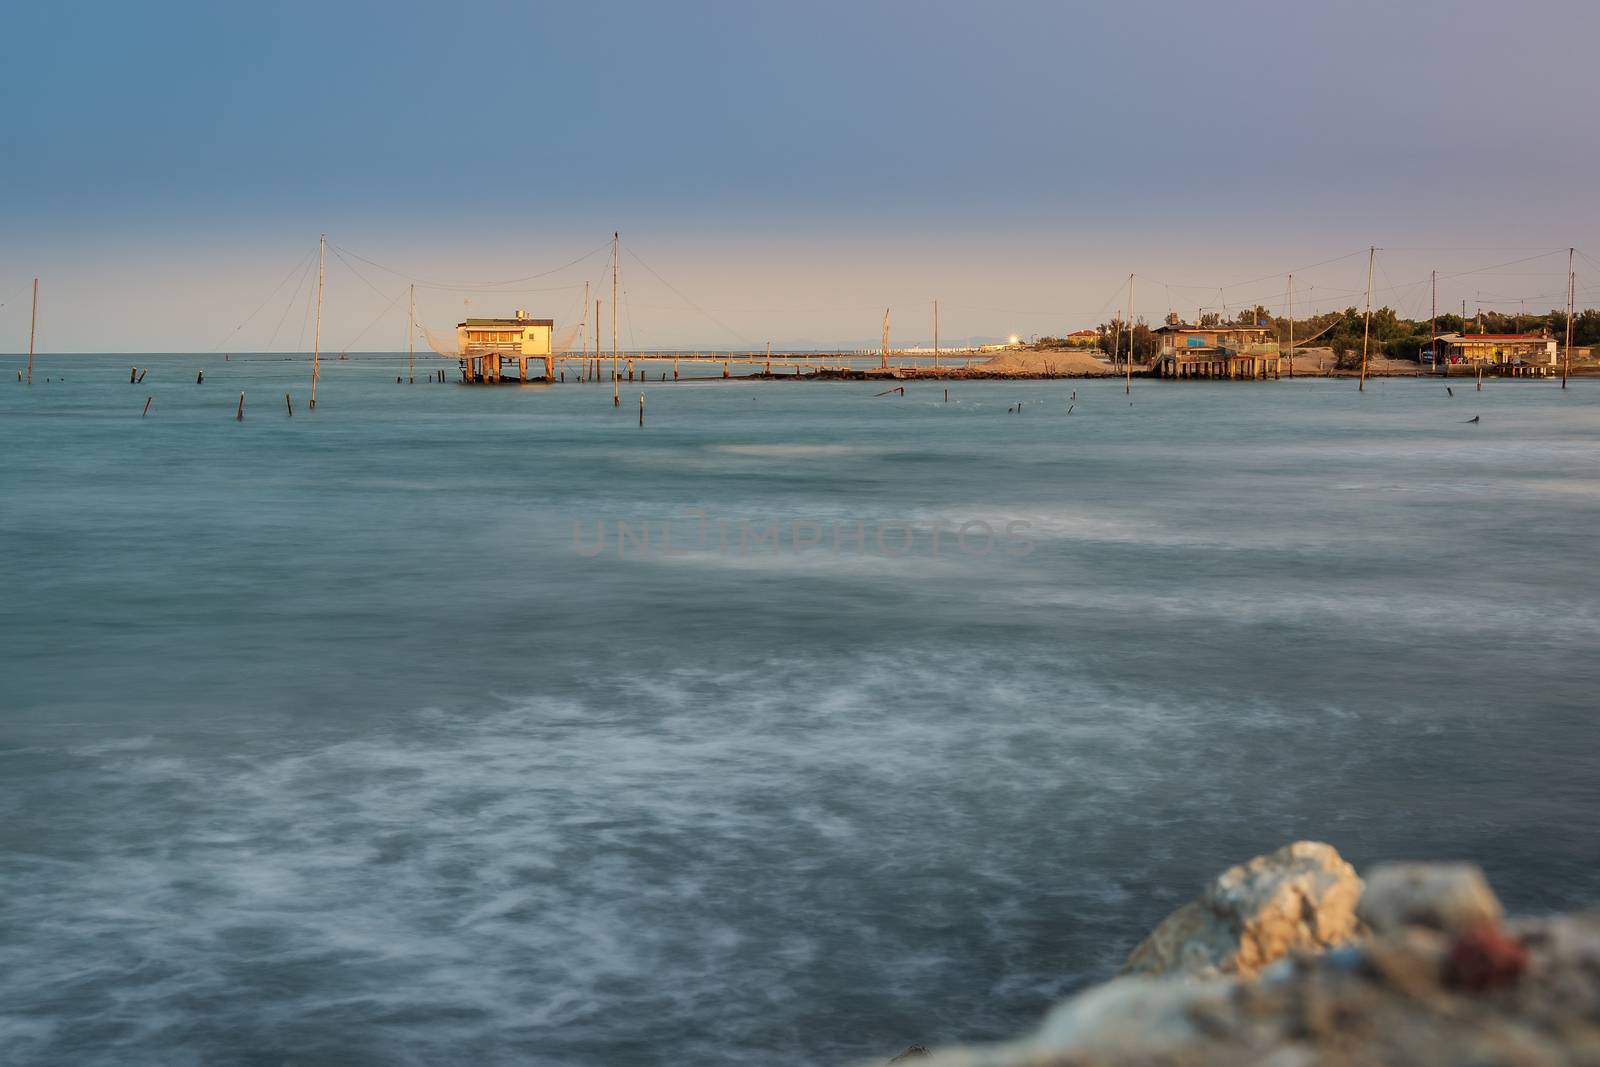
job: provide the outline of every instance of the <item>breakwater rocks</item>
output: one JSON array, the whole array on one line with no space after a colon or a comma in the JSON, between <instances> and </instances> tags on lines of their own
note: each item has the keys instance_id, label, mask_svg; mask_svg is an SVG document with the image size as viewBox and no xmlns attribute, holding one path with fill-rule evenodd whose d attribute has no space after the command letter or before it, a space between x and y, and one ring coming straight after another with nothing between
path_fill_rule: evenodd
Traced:
<instances>
[{"instance_id":1,"label":"breakwater rocks","mask_svg":"<svg viewBox=\"0 0 1600 1067\"><path fill-rule=\"evenodd\" d=\"M1390 1065L1394 1067L1600 1065L1600 913L1508 920L1479 869L1465 864L1379 864L1360 876L1326 843L1298 842L1223 872L1192 902L1165 919L1131 954L1120 975L1059 1005L1032 1036L1000 1045L937 1049L913 1059L926 1067L1166 1067Z\"/></svg>"}]
</instances>

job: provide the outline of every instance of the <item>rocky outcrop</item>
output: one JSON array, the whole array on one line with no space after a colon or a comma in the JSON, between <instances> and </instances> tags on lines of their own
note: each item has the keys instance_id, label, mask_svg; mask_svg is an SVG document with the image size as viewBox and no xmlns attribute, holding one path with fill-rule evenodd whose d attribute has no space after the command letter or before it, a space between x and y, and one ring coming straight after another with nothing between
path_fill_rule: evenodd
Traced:
<instances>
[{"instance_id":1,"label":"rocky outcrop","mask_svg":"<svg viewBox=\"0 0 1600 1067\"><path fill-rule=\"evenodd\" d=\"M1229 869L1212 882L1200 897L1168 917L1133 951L1123 969L1123 974L1216 974L1250 976L1293 951L1320 951L1350 941L1360 930L1355 910L1364 886L1354 869L1328 844L1302 841Z\"/></svg>"},{"instance_id":2,"label":"rocky outcrop","mask_svg":"<svg viewBox=\"0 0 1600 1067\"><path fill-rule=\"evenodd\" d=\"M1409 926L1418 926L1448 932L1498 925L1504 916L1502 908L1479 868L1468 864L1385 863L1376 866L1369 872L1367 886L1360 903L1359 916L1373 930L1380 933L1394 932Z\"/></svg>"},{"instance_id":3,"label":"rocky outcrop","mask_svg":"<svg viewBox=\"0 0 1600 1067\"><path fill-rule=\"evenodd\" d=\"M1504 921L1499 903L1478 868L1459 865L1384 864L1369 871L1364 895L1349 868L1329 846L1300 843L1227 871L1196 901L1168 918L1130 958L1126 974L1063 1003L1026 1039L1002 1045L936 1050L928 1067L1193 1067L1357 1065L1384 1067L1600 1065L1600 914ZM1261 966L1284 945L1286 954Z\"/></svg>"}]
</instances>

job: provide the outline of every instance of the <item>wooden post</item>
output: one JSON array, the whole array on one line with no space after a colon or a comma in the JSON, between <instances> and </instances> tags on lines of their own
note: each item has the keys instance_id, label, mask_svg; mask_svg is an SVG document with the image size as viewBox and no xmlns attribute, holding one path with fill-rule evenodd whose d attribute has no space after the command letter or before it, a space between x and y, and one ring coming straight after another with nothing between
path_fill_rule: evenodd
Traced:
<instances>
[{"instance_id":1,"label":"wooden post","mask_svg":"<svg viewBox=\"0 0 1600 1067\"><path fill-rule=\"evenodd\" d=\"M1573 255L1575 250L1569 247L1568 295L1565 350L1562 367L1562 387L1565 391L1570 372L1573 337L1573 309L1575 290L1575 275L1573 267Z\"/></svg>"},{"instance_id":2,"label":"wooden post","mask_svg":"<svg viewBox=\"0 0 1600 1067\"><path fill-rule=\"evenodd\" d=\"M1289 378L1294 378L1294 350L1292 290L1293 276L1291 272L1288 277L1287 291L1288 337Z\"/></svg>"},{"instance_id":3,"label":"wooden post","mask_svg":"<svg viewBox=\"0 0 1600 1067\"><path fill-rule=\"evenodd\" d=\"M141 370L138 376L137 381L138 383L142 383L145 377L148 372L148 368L144 368L146 369Z\"/></svg>"},{"instance_id":4,"label":"wooden post","mask_svg":"<svg viewBox=\"0 0 1600 1067\"><path fill-rule=\"evenodd\" d=\"M1479 363L1477 367L1477 375L1476 390L1481 392L1482 386L1482 376L1483 372L1481 363Z\"/></svg>"},{"instance_id":5,"label":"wooden post","mask_svg":"<svg viewBox=\"0 0 1600 1067\"><path fill-rule=\"evenodd\" d=\"M153 397L148 397L142 413L142 417L147 416Z\"/></svg>"},{"instance_id":6,"label":"wooden post","mask_svg":"<svg viewBox=\"0 0 1600 1067\"><path fill-rule=\"evenodd\" d=\"M613 370L614 379L618 369L619 355L618 307L618 278L620 249L619 234L614 231L613 252Z\"/></svg>"},{"instance_id":7,"label":"wooden post","mask_svg":"<svg viewBox=\"0 0 1600 1067\"><path fill-rule=\"evenodd\" d=\"M32 372L36 332L38 293L39 280L37 276L33 281L32 309L30 321L30 337L28 354L27 375L26 384L31 385Z\"/></svg>"},{"instance_id":8,"label":"wooden post","mask_svg":"<svg viewBox=\"0 0 1600 1067\"><path fill-rule=\"evenodd\" d=\"M882 327L882 341L881 368L887 370L889 365L889 343L890 321L890 309L886 307Z\"/></svg>"},{"instance_id":9,"label":"wooden post","mask_svg":"<svg viewBox=\"0 0 1600 1067\"><path fill-rule=\"evenodd\" d=\"M1367 370L1371 309L1373 267L1375 258L1375 247L1369 247L1369 266L1367 284L1361 371L1358 391L1364 391L1364 386Z\"/></svg>"},{"instance_id":10,"label":"wooden post","mask_svg":"<svg viewBox=\"0 0 1600 1067\"><path fill-rule=\"evenodd\" d=\"M644 424L645 396L641 392L639 399L639 417L638 425L642 428Z\"/></svg>"},{"instance_id":11,"label":"wooden post","mask_svg":"<svg viewBox=\"0 0 1600 1067\"><path fill-rule=\"evenodd\" d=\"M1129 283L1128 331L1130 342L1128 352L1128 360L1126 369L1125 388L1125 395L1131 395L1131 371L1134 354L1134 340L1135 334L1133 316L1134 288L1135 276L1130 272Z\"/></svg>"},{"instance_id":12,"label":"wooden post","mask_svg":"<svg viewBox=\"0 0 1600 1067\"><path fill-rule=\"evenodd\" d=\"M933 365L936 372L939 368L939 321L938 300L933 300Z\"/></svg>"},{"instance_id":13,"label":"wooden post","mask_svg":"<svg viewBox=\"0 0 1600 1067\"><path fill-rule=\"evenodd\" d=\"M324 233L319 240L319 264L314 339L313 368L309 409L314 411L316 404L316 391L320 370L320 320L324 281L325 246L326 241ZM242 417L242 393L241 395L241 419Z\"/></svg>"},{"instance_id":14,"label":"wooden post","mask_svg":"<svg viewBox=\"0 0 1600 1067\"><path fill-rule=\"evenodd\" d=\"M613 368L612 376L614 388L614 407L620 407L619 378L617 371Z\"/></svg>"},{"instance_id":15,"label":"wooden post","mask_svg":"<svg viewBox=\"0 0 1600 1067\"><path fill-rule=\"evenodd\" d=\"M408 311L408 384L414 384L414 343L415 321L415 287L413 282L410 287Z\"/></svg>"},{"instance_id":16,"label":"wooden post","mask_svg":"<svg viewBox=\"0 0 1600 1067\"><path fill-rule=\"evenodd\" d=\"M293 417L292 400L290 394L286 393L285 396L286 406L288 417Z\"/></svg>"},{"instance_id":17,"label":"wooden post","mask_svg":"<svg viewBox=\"0 0 1600 1067\"><path fill-rule=\"evenodd\" d=\"M673 381L679 381L679 358L675 356L673 366Z\"/></svg>"},{"instance_id":18,"label":"wooden post","mask_svg":"<svg viewBox=\"0 0 1600 1067\"><path fill-rule=\"evenodd\" d=\"M942 402L948 403L948 388L944 388L944 401Z\"/></svg>"},{"instance_id":19,"label":"wooden post","mask_svg":"<svg viewBox=\"0 0 1600 1067\"><path fill-rule=\"evenodd\" d=\"M244 392L241 392L238 404L236 416L236 421L242 421L243 417L245 397Z\"/></svg>"}]
</instances>

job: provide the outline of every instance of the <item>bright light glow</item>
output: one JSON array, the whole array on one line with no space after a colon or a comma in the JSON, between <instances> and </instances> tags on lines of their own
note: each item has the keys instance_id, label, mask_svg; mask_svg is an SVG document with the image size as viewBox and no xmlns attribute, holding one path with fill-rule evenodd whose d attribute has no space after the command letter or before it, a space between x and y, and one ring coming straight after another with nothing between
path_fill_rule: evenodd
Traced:
<instances>
[{"instance_id":1,"label":"bright light glow","mask_svg":"<svg viewBox=\"0 0 1600 1067\"><path fill-rule=\"evenodd\" d=\"M1019 336L1014 334L1009 336L1009 344L1014 345L1018 344L1020 340Z\"/></svg>"}]
</instances>

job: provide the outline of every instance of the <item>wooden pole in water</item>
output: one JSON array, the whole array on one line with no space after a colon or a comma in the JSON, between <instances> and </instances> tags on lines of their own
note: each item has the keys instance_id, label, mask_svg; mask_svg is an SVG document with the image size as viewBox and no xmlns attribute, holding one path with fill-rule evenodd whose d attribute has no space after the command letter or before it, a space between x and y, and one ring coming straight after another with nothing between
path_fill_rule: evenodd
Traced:
<instances>
[{"instance_id":1,"label":"wooden pole in water","mask_svg":"<svg viewBox=\"0 0 1600 1067\"><path fill-rule=\"evenodd\" d=\"M30 335L27 370L27 384L31 385L33 362L35 346L39 279L36 277L33 281L32 309L30 321Z\"/></svg>"},{"instance_id":2,"label":"wooden pole in water","mask_svg":"<svg viewBox=\"0 0 1600 1067\"><path fill-rule=\"evenodd\" d=\"M314 411L316 404L316 391L320 370L320 320L324 283L325 245L325 233L319 238L319 255L318 280L314 337L313 368L309 409ZM242 393L241 395L241 419L242 417Z\"/></svg>"},{"instance_id":3,"label":"wooden pole in water","mask_svg":"<svg viewBox=\"0 0 1600 1067\"><path fill-rule=\"evenodd\" d=\"M639 399L639 417L638 425L642 428L644 424L645 398L644 394L641 393Z\"/></svg>"},{"instance_id":4,"label":"wooden pole in water","mask_svg":"<svg viewBox=\"0 0 1600 1067\"><path fill-rule=\"evenodd\" d=\"M415 287L413 282L410 287L408 324L408 384L414 384L414 343L415 321Z\"/></svg>"},{"instance_id":5,"label":"wooden pole in water","mask_svg":"<svg viewBox=\"0 0 1600 1067\"><path fill-rule=\"evenodd\" d=\"M1565 349L1562 373L1562 388L1566 390L1571 363L1571 354L1573 339L1573 309L1575 290L1575 277L1573 261L1573 256L1575 249L1569 247L1568 298L1567 309Z\"/></svg>"},{"instance_id":6,"label":"wooden pole in water","mask_svg":"<svg viewBox=\"0 0 1600 1067\"><path fill-rule=\"evenodd\" d=\"M1134 285L1135 279L1134 274L1130 273L1129 282L1128 324L1129 342L1125 382L1125 395L1131 395L1131 371L1134 353L1134 330L1133 319Z\"/></svg>"},{"instance_id":7,"label":"wooden pole in water","mask_svg":"<svg viewBox=\"0 0 1600 1067\"><path fill-rule=\"evenodd\" d=\"M142 417L147 416L153 397L148 397L142 413Z\"/></svg>"},{"instance_id":8,"label":"wooden pole in water","mask_svg":"<svg viewBox=\"0 0 1600 1067\"><path fill-rule=\"evenodd\" d=\"M600 372L601 350L602 335L601 330L601 300L597 298L595 302L595 329L596 347L593 368L593 380L598 381Z\"/></svg>"},{"instance_id":9,"label":"wooden pole in water","mask_svg":"<svg viewBox=\"0 0 1600 1067\"><path fill-rule=\"evenodd\" d=\"M1373 268L1375 259L1375 247L1369 247L1369 266L1367 280L1366 301L1361 370L1358 391L1364 391L1364 385L1366 377L1370 331L1371 305Z\"/></svg>"},{"instance_id":10,"label":"wooden pole in water","mask_svg":"<svg viewBox=\"0 0 1600 1067\"><path fill-rule=\"evenodd\" d=\"M612 376L614 388L614 407L620 407L620 398L619 387L620 379L616 370L613 370Z\"/></svg>"},{"instance_id":11,"label":"wooden pole in water","mask_svg":"<svg viewBox=\"0 0 1600 1067\"><path fill-rule=\"evenodd\" d=\"M1288 322L1288 345L1289 375L1292 380L1294 376L1294 348L1292 290L1293 276L1291 272L1288 277L1286 306Z\"/></svg>"},{"instance_id":12,"label":"wooden pole in water","mask_svg":"<svg viewBox=\"0 0 1600 1067\"><path fill-rule=\"evenodd\" d=\"M1437 273L1436 269L1431 272L1431 284L1432 290L1430 320L1430 349L1435 367L1441 366L1438 346L1437 313Z\"/></svg>"},{"instance_id":13,"label":"wooden pole in water","mask_svg":"<svg viewBox=\"0 0 1600 1067\"><path fill-rule=\"evenodd\" d=\"M236 416L236 421L242 421L244 408L245 396L244 392L241 392L238 404Z\"/></svg>"},{"instance_id":14,"label":"wooden pole in water","mask_svg":"<svg viewBox=\"0 0 1600 1067\"><path fill-rule=\"evenodd\" d=\"M288 417L293 417L292 400L290 394L286 393L285 396L286 406Z\"/></svg>"},{"instance_id":15,"label":"wooden pole in water","mask_svg":"<svg viewBox=\"0 0 1600 1067\"><path fill-rule=\"evenodd\" d=\"M619 233L614 232L613 258L613 375L614 380L618 371L619 357L618 308L619 238Z\"/></svg>"}]
</instances>

